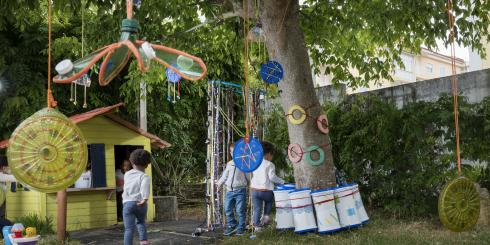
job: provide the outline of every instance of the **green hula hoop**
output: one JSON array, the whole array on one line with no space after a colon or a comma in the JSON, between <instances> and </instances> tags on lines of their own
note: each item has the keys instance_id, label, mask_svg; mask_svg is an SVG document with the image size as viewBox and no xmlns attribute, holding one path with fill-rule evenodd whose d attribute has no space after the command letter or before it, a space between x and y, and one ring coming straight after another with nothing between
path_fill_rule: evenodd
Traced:
<instances>
[{"instance_id":1,"label":"green hula hoop","mask_svg":"<svg viewBox=\"0 0 490 245\"><path fill-rule=\"evenodd\" d=\"M321 165L324 161L325 157L324 151L321 147L314 145L313 146L309 146L306 150L305 159L309 164L313 166L317 166ZM313 151L317 151L319 155L319 157L317 160L313 160L311 156L311 154Z\"/></svg>"}]
</instances>

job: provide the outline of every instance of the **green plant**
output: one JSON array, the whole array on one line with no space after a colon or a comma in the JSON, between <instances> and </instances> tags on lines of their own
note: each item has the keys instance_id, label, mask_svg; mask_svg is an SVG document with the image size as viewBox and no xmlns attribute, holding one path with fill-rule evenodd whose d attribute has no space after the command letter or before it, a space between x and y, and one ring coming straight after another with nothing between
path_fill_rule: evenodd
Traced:
<instances>
[{"instance_id":1,"label":"green plant","mask_svg":"<svg viewBox=\"0 0 490 245\"><path fill-rule=\"evenodd\" d=\"M14 223L22 223L26 228L29 227L35 227L37 231L38 234L43 235L54 234L53 223L53 218L49 216L44 217L44 219L39 216L38 214L31 213L17 219Z\"/></svg>"}]
</instances>

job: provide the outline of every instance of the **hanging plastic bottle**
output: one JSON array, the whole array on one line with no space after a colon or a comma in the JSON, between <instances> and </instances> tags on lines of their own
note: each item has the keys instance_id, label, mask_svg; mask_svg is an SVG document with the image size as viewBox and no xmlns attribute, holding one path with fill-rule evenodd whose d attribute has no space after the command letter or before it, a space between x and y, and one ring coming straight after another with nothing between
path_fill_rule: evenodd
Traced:
<instances>
[{"instance_id":1,"label":"hanging plastic bottle","mask_svg":"<svg viewBox=\"0 0 490 245\"><path fill-rule=\"evenodd\" d=\"M180 75L169 68L166 68L166 73L168 81L167 99L169 102L176 103L178 99L179 101L180 99L180 81L182 78Z\"/></svg>"}]
</instances>

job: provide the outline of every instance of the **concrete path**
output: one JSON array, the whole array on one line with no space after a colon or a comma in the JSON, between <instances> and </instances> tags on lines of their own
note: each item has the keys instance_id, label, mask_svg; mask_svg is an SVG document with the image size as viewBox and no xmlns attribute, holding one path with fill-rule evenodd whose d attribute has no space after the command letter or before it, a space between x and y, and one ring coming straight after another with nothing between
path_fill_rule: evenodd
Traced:
<instances>
[{"instance_id":1,"label":"concrete path","mask_svg":"<svg viewBox=\"0 0 490 245\"><path fill-rule=\"evenodd\" d=\"M151 223L147 225L148 237L151 244L165 245L190 244L214 244L222 237L222 233L221 229L215 232L205 232L197 237L191 236L198 226L202 224L202 221L200 221L189 219L183 219L178 221L157 222ZM117 225L112 227L70 232L70 237L75 240L79 240L82 244L101 245L109 245L123 244L124 227L121 225ZM136 235L133 244L138 245L139 243L138 239L136 238L137 232L135 231Z\"/></svg>"}]
</instances>

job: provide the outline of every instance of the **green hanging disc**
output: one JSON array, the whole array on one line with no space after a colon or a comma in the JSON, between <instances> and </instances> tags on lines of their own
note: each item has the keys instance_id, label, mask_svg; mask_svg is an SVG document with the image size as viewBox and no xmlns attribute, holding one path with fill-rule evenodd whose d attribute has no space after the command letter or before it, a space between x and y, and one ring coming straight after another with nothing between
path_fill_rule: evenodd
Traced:
<instances>
[{"instance_id":1,"label":"green hanging disc","mask_svg":"<svg viewBox=\"0 0 490 245\"><path fill-rule=\"evenodd\" d=\"M315 166L321 165L324 161L325 157L324 155L324 151L321 147L314 145L309 147L306 150L305 159L310 165ZM314 160L312 159L312 155L311 157L313 151L317 151L318 153L318 159Z\"/></svg>"},{"instance_id":2,"label":"green hanging disc","mask_svg":"<svg viewBox=\"0 0 490 245\"><path fill-rule=\"evenodd\" d=\"M445 185L439 197L438 208L440 220L445 227L452 231L458 232L467 231L473 228L476 224L478 220L480 212L480 201L479 194L473 182L464 177L458 177Z\"/></svg>"}]
</instances>

